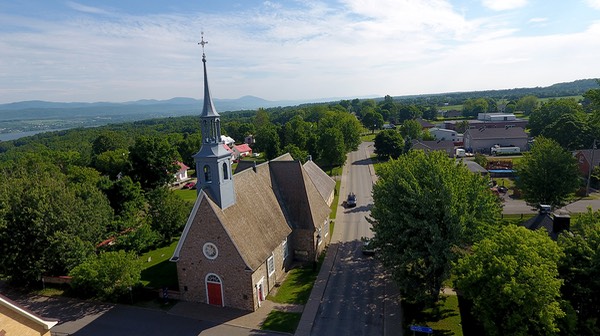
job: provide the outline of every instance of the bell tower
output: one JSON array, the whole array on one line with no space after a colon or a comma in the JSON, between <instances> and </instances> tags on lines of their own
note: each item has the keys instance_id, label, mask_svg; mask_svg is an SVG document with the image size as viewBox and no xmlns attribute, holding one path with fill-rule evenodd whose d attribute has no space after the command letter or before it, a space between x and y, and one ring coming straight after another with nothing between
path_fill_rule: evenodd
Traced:
<instances>
[{"instance_id":1,"label":"bell tower","mask_svg":"<svg viewBox=\"0 0 600 336\"><path fill-rule=\"evenodd\" d=\"M200 116L202 139L202 144L199 152L193 156L196 164L196 172L198 179L198 192L204 190L222 210L236 203L232 176L232 166L231 153L224 147L225 145L221 138L221 132L220 117L215 108L210 93L207 76L206 63L206 57L204 51L204 47L208 42L204 40L202 32L202 39L198 44L202 46L202 58L204 74L204 89L203 108Z\"/></svg>"}]
</instances>

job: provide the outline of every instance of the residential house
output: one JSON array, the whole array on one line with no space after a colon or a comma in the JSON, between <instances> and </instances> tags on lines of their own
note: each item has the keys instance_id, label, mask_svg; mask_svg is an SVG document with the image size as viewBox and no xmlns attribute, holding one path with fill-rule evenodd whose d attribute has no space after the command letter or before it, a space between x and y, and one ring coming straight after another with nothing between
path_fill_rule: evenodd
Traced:
<instances>
[{"instance_id":1,"label":"residential house","mask_svg":"<svg viewBox=\"0 0 600 336\"><path fill-rule=\"evenodd\" d=\"M243 157L252 155L252 151L251 147L247 144L243 143L245 144L235 145L234 145L232 149L234 154L234 159L239 159Z\"/></svg>"},{"instance_id":2,"label":"residential house","mask_svg":"<svg viewBox=\"0 0 600 336\"><path fill-rule=\"evenodd\" d=\"M531 230L537 230L543 228L546 230L551 239L557 240L559 234L564 231L568 231L570 228L570 215L561 213L552 213L550 206L546 205L540 205L539 214L523 223L523 226Z\"/></svg>"},{"instance_id":3,"label":"residential house","mask_svg":"<svg viewBox=\"0 0 600 336\"><path fill-rule=\"evenodd\" d=\"M435 127L435 125L426 120L425 120L421 118L416 118L416 121L421 125L422 129L429 129Z\"/></svg>"},{"instance_id":4,"label":"residential house","mask_svg":"<svg viewBox=\"0 0 600 336\"><path fill-rule=\"evenodd\" d=\"M5 336L51 336L51 328L55 326L58 322L58 320L44 318L28 310L24 307L0 294L0 335Z\"/></svg>"},{"instance_id":5,"label":"residential house","mask_svg":"<svg viewBox=\"0 0 600 336\"><path fill-rule=\"evenodd\" d=\"M445 151L449 157L453 158L455 155L455 149L453 141L447 140L428 141L418 140L412 140L411 150L423 150L427 152L437 150Z\"/></svg>"},{"instance_id":6,"label":"residential house","mask_svg":"<svg viewBox=\"0 0 600 336\"><path fill-rule=\"evenodd\" d=\"M523 128L517 127L493 128L481 127L476 129L472 128L466 130L464 134L464 146L467 151L471 152L490 153L491 147L498 144L500 147L509 146L519 147L522 152L528 150L528 137Z\"/></svg>"},{"instance_id":7,"label":"residential house","mask_svg":"<svg viewBox=\"0 0 600 336\"><path fill-rule=\"evenodd\" d=\"M303 165L287 154L261 164L252 163L233 175L231 155L224 149L220 140L220 116L215 109L208 88L206 69L206 58L203 52L204 82L204 106L200 117L203 142L199 152L194 155L198 174L198 196L171 260L176 263L180 299L252 311L258 309L268 294L283 277L294 260L313 262L329 241L329 206L324 196L331 192L318 185L323 177L311 163Z\"/></svg>"},{"instance_id":8,"label":"residential house","mask_svg":"<svg viewBox=\"0 0 600 336\"><path fill-rule=\"evenodd\" d=\"M183 163L178 161L178 162L175 164L179 166L179 170L175 174L175 182L178 183L183 182L189 179L188 175L187 171L188 172L189 167L187 166Z\"/></svg>"},{"instance_id":9,"label":"residential house","mask_svg":"<svg viewBox=\"0 0 600 336\"><path fill-rule=\"evenodd\" d=\"M587 149L585 150L580 150L575 152L575 156L577 160L580 173L582 176L587 177L590 173L590 167L596 167L600 165L600 149Z\"/></svg>"}]
</instances>

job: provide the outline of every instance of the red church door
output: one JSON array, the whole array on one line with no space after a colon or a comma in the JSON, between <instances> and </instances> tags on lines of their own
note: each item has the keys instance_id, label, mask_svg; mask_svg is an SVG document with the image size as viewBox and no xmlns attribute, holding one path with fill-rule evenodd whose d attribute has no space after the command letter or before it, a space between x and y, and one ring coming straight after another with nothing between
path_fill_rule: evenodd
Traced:
<instances>
[{"instance_id":1,"label":"red church door","mask_svg":"<svg viewBox=\"0 0 600 336\"><path fill-rule=\"evenodd\" d=\"M212 305L223 306L222 288L222 284L220 279L217 275L213 274L209 274L206 279L206 287L208 299L208 303Z\"/></svg>"}]
</instances>

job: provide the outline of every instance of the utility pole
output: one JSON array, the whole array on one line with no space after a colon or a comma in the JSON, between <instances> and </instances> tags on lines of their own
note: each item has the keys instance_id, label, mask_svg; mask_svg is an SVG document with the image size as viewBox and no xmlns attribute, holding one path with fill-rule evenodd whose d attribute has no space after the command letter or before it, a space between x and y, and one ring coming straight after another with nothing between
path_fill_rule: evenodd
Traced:
<instances>
[{"instance_id":1,"label":"utility pole","mask_svg":"<svg viewBox=\"0 0 600 336\"><path fill-rule=\"evenodd\" d=\"M589 196L590 192L590 187L591 175L593 170L594 164L594 156L596 148L596 139L594 139L591 154L591 162L589 162L589 169L587 182L586 191L586 196Z\"/></svg>"}]
</instances>

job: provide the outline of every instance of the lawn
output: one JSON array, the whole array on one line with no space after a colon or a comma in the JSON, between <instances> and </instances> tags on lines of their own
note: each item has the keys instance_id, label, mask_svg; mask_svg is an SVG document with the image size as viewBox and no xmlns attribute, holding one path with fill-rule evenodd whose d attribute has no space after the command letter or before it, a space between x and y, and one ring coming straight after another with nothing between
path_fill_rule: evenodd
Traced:
<instances>
[{"instance_id":1,"label":"lawn","mask_svg":"<svg viewBox=\"0 0 600 336\"><path fill-rule=\"evenodd\" d=\"M141 281L144 287L160 288L167 287L173 289L177 289L178 285L176 269L176 265L174 262L170 262L169 259L173 254L179 240L174 241L168 246L144 253L140 258L143 262L143 269L141 273Z\"/></svg>"},{"instance_id":2,"label":"lawn","mask_svg":"<svg viewBox=\"0 0 600 336\"><path fill-rule=\"evenodd\" d=\"M295 332L301 318L302 313L285 312L274 310L269 313L269 314L261 326L261 330L269 330L289 333L292 334Z\"/></svg>"},{"instance_id":3,"label":"lawn","mask_svg":"<svg viewBox=\"0 0 600 336\"><path fill-rule=\"evenodd\" d=\"M182 199L191 203L194 203L197 197L197 192L196 190L186 189L177 189L173 190L173 192Z\"/></svg>"},{"instance_id":4,"label":"lawn","mask_svg":"<svg viewBox=\"0 0 600 336\"><path fill-rule=\"evenodd\" d=\"M289 271L285 280L277 290L275 295L269 295L268 299L274 302L280 303L301 304L306 304L319 271L319 267L315 270L313 270L312 266L306 266L293 269ZM320 265L322 261L318 264Z\"/></svg>"},{"instance_id":5,"label":"lawn","mask_svg":"<svg viewBox=\"0 0 600 336\"><path fill-rule=\"evenodd\" d=\"M419 312L409 309L404 309L407 329L411 325L427 326L432 328L434 332L433 335L463 335L461 323L461 319L458 304L458 299L456 295L449 295L447 296L442 296L434 308L430 308Z\"/></svg>"}]
</instances>

